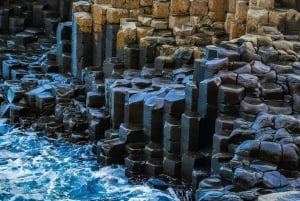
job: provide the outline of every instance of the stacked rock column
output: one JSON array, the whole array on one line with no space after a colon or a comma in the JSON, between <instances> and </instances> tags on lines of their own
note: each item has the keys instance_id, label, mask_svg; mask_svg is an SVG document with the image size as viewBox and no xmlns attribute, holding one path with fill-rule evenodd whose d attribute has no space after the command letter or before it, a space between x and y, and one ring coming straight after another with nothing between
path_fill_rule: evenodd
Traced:
<instances>
[{"instance_id":1,"label":"stacked rock column","mask_svg":"<svg viewBox=\"0 0 300 201\"><path fill-rule=\"evenodd\" d=\"M164 169L164 173L170 176L175 177L180 177L181 171L181 143L183 143L181 139L182 134L181 130L182 130L181 120L180 119L185 107L185 91L183 90L173 89L166 95L165 100L165 119L163 137L164 159L163 163Z\"/></svg>"},{"instance_id":2,"label":"stacked rock column","mask_svg":"<svg viewBox=\"0 0 300 201\"><path fill-rule=\"evenodd\" d=\"M201 118L198 112L198 103L199 93L198 84L195 82L191 82L186 84L185 95L185 113L181 117L181 153L182 157L181 178L185 180L190 182L192 181L193 171L194 170L201 167L206 165L203 159L203 156L198 152L200 149L200 143L201 131L200 124Z\"/></svg>"},{"instance_id":3,"label":"stacked rock column","mask_svg":"<svg viewBox=\"0 0 300 201\"><path fill-rule=\"evenodd\" d=\"M127 0L117 1L113 0L111 3L112 7L108 8L107 10L107 14L106 35L106 49L105 56L106 58L115 57L117 56L117 37L120 26L121 19L124 18L128 18L130 13L130 9L133 8L138 8L139 6L139 1L133 0L135 1L125 1Z\"/></svg>"},{"instance_id":4,"label":"stacked rock column","mask_svg":"<svg viewBox=\"0 0 300 201\"><path fill-rule=\"evenodd\" d=\"M137 69L139 64L139 51L137 43L137 28L136 23L137 23L135 18L129 18L126 20L125 18L121 23L120 28L117 35L117 42L116 46L117 50L117 56L123 61L124 65L125 68L130 69Z\"/></svg>"},{"instance_id":5,"label":"stacked rock column","mask_svg":"<svg viewBox=\"0 0 300 201\"><path fill-rule=\"evenodd\" d=\"M122 141L126 144L126 150L129 156L125 158L126 171L126 175L130 177L140 174L143 174L144 170L145 161L144 159L144 155L145 137L143 124L144 120L143 115L144 117L144 101L146 93L139 91L141 90L137 90L131 89L133 90L127 91L124 103L124 123L121 124L119 130L119 136Z\"/></svg>"},{"instance_id":6,"label":"stacked rock column","mask_svg":"<svg viewBox=\"0 0 300 201\"><path fill-rule=\"evenodd\" d=\"M71 66L72 60L71 56L72 48L72 44L71 40L72 36L72 22L68 21L70 22L63 22L59 24L57 30L56 34L57 46L57 53L56 57L57 63L59 67L59 72L62 73L67 73L71 72Z\"/></svg>"},{"instance_id":7,"label":"stacked rock column","mask_svg":"<svg viewBox=\"0 0 300 201\"><path fill-rule=\"evenodd\" d=\"M247 17L247 33L263 33L264 31L264 26L268 26L270 25L269 20L269 10L275 9L274 8L275 1L273 0L268 1L264 0L260 0L256 1L251 0L249 3L250 3L248 12Z\"/></svg>"},{"instance_id":8,"label":"stacked rock column","mask_svg":"<svg viewBox=\"0 0 300 201\"><path fill-rule=\"evenodd\" d=\"M194 27L190 25L190 15L188 15L190 7L190 1L188 0L171 0L170 8L169 27L171 29L173 29L173 34L175 35L176 39L176 45L180 45L183 46L188 45L193 45L193 44L190 37L194 32Z\"/></svg>"},{"instance_id":9,"label":"stacked rock column","mask_svg":"<svg viewBox=\"0 0 300 201\"><path fill-rule=\"evenodd\" d=\"M2 3L3 8L2 6L1 10L0 19L0 28L1 32L7 33L9 29L9 1L7 0L3 2Z\"/></svg>"},{"instance_id":10,"label":"stacked rock column","mask_svg":"<svg viewBox=\"0 0 300 201\"><path fill-rule=\"evenodd\" d=\"M236 38L246 33L246 25L247 13L249 5L249 1L239 0L229 0L228 5L228 12L226 16L225 29L228 34L230 39Z\"/></svg>"},{"instance_id":11,"label":"stacked rock column","mask_svg":"<svg viewBox=\"0 0 300 201\"><path fill-rule=\"evenodd\" d=\"M72 75L77 78L82 79L82 68L92 65L92 56L89 52L92 48L92 16L90 12L90 4L86 2L77 2L73 4L73 9L74 15L73 13L72 32Z\"/></svg>"},{"instance_id":12,"label":"stacked rock column","mask_svg":"<svg viewBox=\"0 0 300 201\"><path fill-rule=\"evenodd\" d=\"M147 99L144 104L144 116L143 118L146 141L147 145L146 145L144 150L146 163L145 164L145 175L152 176L157 174L161 174L163 171L163 164L162 166L163 156L162 142L163 136L163 125L164 103L164 98L154 97Z\"/></svg>"},{"instance_id":13,"label":"stacked rock column","mask_svg":"<svg viewBox=\"0 0 300 201\"><path fill-rule=\"evenodd\" d=\"M107 9L112 6L105 4L94 4L92 5L93 25L93 65L102 67L103 63L105 59L106 31L106 13Z\"/></svg>"}]
</instances>

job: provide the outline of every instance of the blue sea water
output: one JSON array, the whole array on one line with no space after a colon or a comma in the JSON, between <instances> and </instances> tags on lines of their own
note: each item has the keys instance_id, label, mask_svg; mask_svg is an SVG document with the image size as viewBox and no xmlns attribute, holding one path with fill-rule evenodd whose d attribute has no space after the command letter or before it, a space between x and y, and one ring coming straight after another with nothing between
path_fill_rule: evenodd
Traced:
<instances>
[{"instance_id":1,"label":"blue sea water","mask_svg":"<svg viewBox=\"0 0 300 201\"><path fill-rule=\"evenodd\" d=\"M146 184L134 185L130 183L124 174L124 168L120 166L112 167L100 167L92 151L91 145L76 145L68 143L55 139L50 139L43 133L25 131L11 128L3 119L0 123L0 201L50 201L54 200L67 201L79 200L120 201L160 201L179 200L173 190L170 188L165 191L154 189Z\"/></svg>"}]
</instances>

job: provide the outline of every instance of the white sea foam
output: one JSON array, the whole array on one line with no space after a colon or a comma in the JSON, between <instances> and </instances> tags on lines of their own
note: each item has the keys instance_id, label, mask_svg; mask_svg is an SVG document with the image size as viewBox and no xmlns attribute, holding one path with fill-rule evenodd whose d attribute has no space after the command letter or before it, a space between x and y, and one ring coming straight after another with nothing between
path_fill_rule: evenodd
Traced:
<instances>
[{"instance_id":1,"label":"white sea foam","mask_svg":"<svg viewBox=\"0 0 300 201\"><path fill-rule=\"evenodd\" d=\"M0 125L0 129L2 134L0 134L0 200L11 201L16 200L37 200L50 201L54 200L69 201L81 200L118 201L161 201L176 200L176 197L169 192L153 189L145 184L141 185L131 185L124 174L124 168L120 166L95 168L99 166L96 161L96 157L92 153L90 145L86 146L82 146L65 143L59 141L47 140L47 137L40 133L30 132L24 132L19 129L14 129L4 128L4 124Z\"/></svg>"}]
</instances>

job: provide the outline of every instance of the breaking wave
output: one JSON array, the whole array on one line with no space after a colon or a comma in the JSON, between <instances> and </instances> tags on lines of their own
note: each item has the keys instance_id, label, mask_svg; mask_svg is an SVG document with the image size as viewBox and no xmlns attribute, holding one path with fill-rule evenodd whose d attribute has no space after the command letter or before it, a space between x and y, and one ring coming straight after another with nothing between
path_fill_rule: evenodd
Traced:
<instances>
[{"instance_id":1,"label":"breaking wave","mask_svg":"<svg viewBox=\"0 0 300 201\"><path fill-rule=\"evenodd\" d=\"M164 191L154 189L145 184L135 185L131 184L125 176L123 166L118 166L100 167L96 160L95 156L92 152L92 145L76 145L64 142L54 139L49 139L44 133L23 131L19 129L13 129L3 121L0 124L0 200L19 201L37 201L54 200L71 201L75 200L110 201L159 201L180 200L175 197L171 189Z\"/></svg>"}]
</instances>

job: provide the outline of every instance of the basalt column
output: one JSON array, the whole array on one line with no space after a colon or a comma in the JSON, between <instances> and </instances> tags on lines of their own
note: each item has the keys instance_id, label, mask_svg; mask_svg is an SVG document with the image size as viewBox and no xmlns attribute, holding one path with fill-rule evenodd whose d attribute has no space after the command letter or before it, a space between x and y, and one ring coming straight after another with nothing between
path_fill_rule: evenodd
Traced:
<instances>
[{"instance_id":1,"label":"basalt column","mask_svg":"<svg viewBox=\"0 0 300 201\"><path fill-rule=\"evenodd\" d=\"M137 25L136 27L137 22L132 22L129 20L121 23L120 29L117 35L117 55L124 63L125 68L131 69L133 68L137 69L138 68L139 58L139 50L137 44Z\"/></svg>"},{"instance_id":2,"label":"basalt column","mask_svg":"<svg viewBox=\"0 0 300 201\"><path fill-rule=\"evenodd\" d=\"M206 165L204 159L203 155L199 152L200 146L200 141L205 139L200 139L202 131L200 125L201 118L197 110L198 106L197 103L199 95L199 90L197 85L194 81L189 83L187 83L185 91L185 113L181 117L181 139L180 137L181 147L182 162L181 177L184 179L190 181L192 180L192 174L193 170L201 167Z\"/></svg>"},{"instance_id":3,"label":"basalt column","mask_svg":"<svg viewBox=\"0 0 300 201\"><path fill-rule=\"evenodd\" d=\"M106 15L107 9L111 7L111 5L101 4L94 4L92 5L93 25L93 65L96 66L102 66L103 63L105 59L106 35L106 29L107 17Z\"/></svg>"},{"instance_id":4,"label":"basalt column","mask_svg":"<svg viewBox=\"0 0 300 201\"><path fill-rule=\"evenodd\" d=\"M73 16L72 31L72 75L76 77L81 79L82 69L87 66L91 66L92 64L92 55L90 52L92 49L92 15L88 12L75 12Z\"/></svg>"},{"instance_id":5,"label":"basalt column","mask_svg":"<svg viewBox=\"0 0 300 201\"><path fill-rule=\"evenodd\" d=\"M147 93L141 92L138 90L131 90L126 94L125 103L125 110L124 123L120 125L119 131L119 135L122 140L126 143L126 150L129 156L125 158L126 172L126 176L132 176L144 173L144 168L145 162L143 149L145 145L145 137L143 124L144 104L144 100Z\"/></svg>"},{"instance_id":6,"label":"basalt column","mask_svg":"<svg viewBox=\"0 0 300 201\"><path fill-rule=\"evenodd\" d=\"M0 28L1 32L7 33L9 29L9 10L8 5L9 7L9 1L5 0L6 1L2 2L0 10Z\"/></svg>"},{"instance_id":7,"label":"basalt column","mask_svg":"<svg viewBox=\"0 0 300 201\"><path fill-rule=\"evenodd\" d=\"M72 22L63 22L58 25L58 26L56 34L57 46L57 61L59 68L59 72L64 73L72 72L71 71L71 59L72 61L71 54L71 49L72 44L71 40L72 36Z\"/></svg>"},{"instance_id":8,"label":"basalt column","mask_svg":"<svg viewBox=\"0 0 300 201\"><path fill-rule=\"evenodd\" d=\"M123 18L127 18L128 16L128 11L127 9L117 8L113 8L113 7L107 9L107 15L106 34L106 46L105 57L107 58L112 57L116 57L117 55L117 47L116 49L117 43L117 36L120 26L120 19Z\"/></svg>"},{"instance_id":9,"label":"basalt column","mask_svg":"<svg viewBox=\"0 0 300 201\"><path fill-rule=\"evenodd\" d=\"M146 163L145 166L145 175L152 176L163 173L163 149L162 145L163 137L163 123L164 103L164 99L154 96L145 101L144 106L144 127L146 138L148 144L146 145L144 150Z\"/></svg>"}]
</instances>

